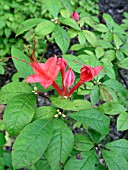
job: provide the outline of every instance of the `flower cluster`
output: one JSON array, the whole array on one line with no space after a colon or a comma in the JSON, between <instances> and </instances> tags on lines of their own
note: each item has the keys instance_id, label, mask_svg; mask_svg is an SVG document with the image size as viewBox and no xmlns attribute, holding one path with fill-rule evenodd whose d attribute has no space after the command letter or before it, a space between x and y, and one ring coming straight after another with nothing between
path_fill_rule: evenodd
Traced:
<instances>
[{"instance_id":1,"label":"flower cluster","mask_svg":"<svg viewBox=\"0 0 128 170\"><path fill-rule=\"evenodd\" d=\"M70 97L75 90L82 84L93 79L94 77L98 75L98 73L102 70L102 66L98 66L94 68L89 67L91 66L85 65L83 66L80 71L80 78L78 82L71 88L70 88L74 83L75 79L75 75L72 69L70 68L67 70L66 71L67 66L68 66L66 61L62 58L57 58L57 56L55 54L54 57L49 58L46 62L47 63L39 63L35 60L31 61L31 67L32 67L35 74L33 74L27 77L26 82L29 83L39 82L44 88L47 88L52 85L58 93L61 96L66 97ZM60 72L61 72L62 78L62 88L59 87L55 81L59 73Z\"/></svg>"}]
</instances>

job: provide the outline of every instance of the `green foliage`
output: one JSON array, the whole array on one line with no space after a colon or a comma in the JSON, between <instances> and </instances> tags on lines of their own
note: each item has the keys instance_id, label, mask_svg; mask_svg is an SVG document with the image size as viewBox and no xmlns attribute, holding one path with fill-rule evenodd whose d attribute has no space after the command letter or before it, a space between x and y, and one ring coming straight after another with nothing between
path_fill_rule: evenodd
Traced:
<instances>
[{"instance_id":1,"label":"green foliage","mask_svg":"<svg viewBox=\"0 0 128 170\"><path fill-rule=\"evenodd\" d=\"M44 0L46 1L36 0L36 2L16 0L11 3L10 0L5 2L2 0L0 4L3 7L0 13L2 19L0 22L0 34L3 38L1 41L1 53L3 57L10 52L11 47L11 54L14 65L18 72L12 76L12 82L3 86L0 92L0 103L7 105L5 109L3 119L0 123L0 130L6 130L11 137L15 137L11 154L3 150L6 141L2 131L0 134L0 169L17 169L26 168L29 170L47 169L52 170L59 170L63 169L67 170L76 169L74 170L94 169L125 170L128 166L128 141L125 139L114 140L110 136L109 129L116 123L114 129L122 132L123 138L127 138L127 134L124 131L128 129L128 92L126 88L127 82L120 75L120 70L128 68L128 35L127 31L128 17L127 13L124 13L125 18L119 26L109 14L103 14L104 24L100 22L98 18L90 14L98 14L97 7L97 0L92 1L76 0L69 0L65 1L61 0ZM46 51L42 54L39 43L44 41L43 46L46 42L48 49L50 44L54 45L56 43L59 49L60 53L55 55L61 55L66 61L69 66L65 69L72 68L76 78L74 84L66 89L68 96L58 97L56 92L53 97L49 92L54 87L44 90L40 84L28 85L25 81L26 77L33 73L30 62L23 47L28 45L36 34L38 41L35 55L40 62L45 61L44 56ZM92 67L101 66L103 67L102 71L90 81L85 81L71 96L69 91L77 82L81 82L81 69L84 65L88 65ZM61 72L55 81L59 85L60 93L65 91L63 91ZM77 22L71 18L71 13L76 10L81 17ZM40 104L40 100L43 101L39 96L49 99L48 104ZM99 153L102 153L103 161L104 166L100 164ZM1 61L0 69L0 73L3 73L3 67L5 63ZM44 74L46 68L37 74ZM96 74L94 68L91 75ZM33 86L37 87L33 91ZM121 80L119 83L119 76ZM14 34L17 36L15 39ZM47 91L47 93L42 92Z\"/></svg>"}]
</instances>

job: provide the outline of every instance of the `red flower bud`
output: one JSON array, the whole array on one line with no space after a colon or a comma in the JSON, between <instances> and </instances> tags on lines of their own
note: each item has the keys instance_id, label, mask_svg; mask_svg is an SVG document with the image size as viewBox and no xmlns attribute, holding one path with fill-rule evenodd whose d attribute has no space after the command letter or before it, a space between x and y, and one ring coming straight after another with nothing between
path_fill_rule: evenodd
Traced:
<instances>
[{"instance_id":1,"label":"red flower bud","mask_svg":"<svg viewBox=\"0 0 128 170\"><path fill-rule=\"evenodd\" d=\"M79 21L79 14L76 12L72 12L71 16L73 20L74 19L75 21Z\"/></svg>"},{"instance_id":2,"label":"red flower bud","mask_svg":"<svg viewBox=\"0 0 128 170\"><path fill-rule=\"evenodd\" d=\"M64 77L64 81L63 79L64 86L69 88L74 82L75 78L75 75L71 68L70 68L65 72Z\"/></svg>"},{"instance_id":3,"label":"red flower bud","mask_svg":"<svg viewBox=\"0 0 128 170\"><path fill-rule=\"evenodd\" d=\"M102 66L98 66L94 68L92 68L89 66L86 65L82 67L80 71L80 81L84 83L85 82L92 80L95 76L97 76L100 71L102 70Z\"/></svg>"},{"instance_id":4,"label":"red flower bud","mask_svg":"<svg viewBox=\"0 0 128 170\"><path fill-rule=\"evenodd\" d=\"M65 59L61 58L59 58L58 57L57 62L60 67L60 70L65 70L67 66L67 61L66 63Z\"/></svg>"}]
</instances>

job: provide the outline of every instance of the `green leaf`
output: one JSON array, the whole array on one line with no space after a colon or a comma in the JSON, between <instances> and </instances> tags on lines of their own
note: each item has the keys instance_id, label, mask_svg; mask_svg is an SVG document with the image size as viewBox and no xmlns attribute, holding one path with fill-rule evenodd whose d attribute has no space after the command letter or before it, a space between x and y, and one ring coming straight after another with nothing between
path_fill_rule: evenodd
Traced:
<instances>
[{"instance_id":1,"label":"green leaf","mask_svg":"<svg viewBox=\"0 0 128 170\"><path fill-rule=\"evenodd\" d=\"M104 54L104 52L103 48L99 47L98 46L95 50L95 51L97 58L101 58Z\"/></svg>"},{"instance_id":2,"label":"green leaf","mask_svg":"<svg viewBox=\"0 0 128 170\"><path fill-rule=\"evenodd\" d=\"M71 110L76 111L77 109L77 108L73 102L68 99L67 99L60 97L56 98L58 97L50 97L50 99L53 105L54 105L58 108L60 108L66 110Z\"/></svg>"},{"instance_id":3,"label":"green leaf","mask_svg":"<svg viewBox=\"0 0 128 170\"><path fill-rule=\"evenodd\" d=\"M107 29L106 25L102 24L97 24L99 25L96 25L94 29L97 31L102 32L107 32L108 31L108 27Z\"/></svg>"},{"instance_id":4,"label":"green leaf","mask_svg":"<svg viewBox=\"0 0 128 170\"><path fill-rule=\"evenodd\" d=\"M110 79L106 81L102 84L105 85L113 89L117 92L119 92L126 96L127 96L128 92L127 91L121 83L114 79L115 80L111 79Z\"/></svg>"},{"instance_id":5,"label":"green leaf","mask_svg":"<svg viewBox=\"0 0 128 170\"><path fill-rule=\"evenodd\" d=\"M5 165L9 167L12 167L12 155L10 153L4 152L3 154L3 158L5 162Z\"/></svg>"},{"instance_id":6,"label":"green leaf","mask_svg":"<svg viewBox=\"0 0 128 170\"><path fill-rule=\"evenodd\" d=\"M107 76L112 79L116 79L115 71L114 71L113 67L110 66L109 63L106 62L109 61L108 59L104 61L103 66L103 67L105 71ZM102 59L102 61L103 61L103 60Z\"/></svg>"},{"instance_id":7,"label":"green leaf","mask_svg":"<svg viewBox=\"0 0 128 170\"><path fill-rule=\"evenodd\" d=\"M91 107L91 103L89 101L85 100L76 99L78 100L73 100L73 102L75 106L77 109L76 111L87 109L90 109Z\"/></svg>"},{"instance_id":8,"label":"green leaf","mask_svg":"<svg viewBox=\"0 0 128 170\"><path fill-rule=\"evenodd\" d=\"M55 25L52 21L44 20L44 21L38 24L35 30L36 35L41 37L46 35L49 34L54 31Z\"/></svg>"},{"instance_id":9,"label":"green leaf","mask_svg":"<svg viewBox=\"0 0 128 170\"><path fill-rule=\"evenodd\" d=\"M94 47L98 46L97 45L97 39L94 33L90 31L86 30L83 30L84 35L88 42Z\"/></svg>"},{"instance_id":10,"label":"green leaf","mask_svg":"<svg viewBox=\"0 0 128 170\"><path fill-rule=\"evenodd\" d=\"M11 100L12 97L22 94L28 94L32 93L32 88L27 84L23 82L12 82L8 84L3 86L0 92L0 103L7 104L7 102Z\"/></svg>"},{"instance_id":11,"label":"green leaf","mask_svg":"<svg viewBox=\"0 0 128 170\"><path fill-rule=\"evenodd\" d=\"M110 151L107 151L103 150L102 152L103 158L104 158L107 165L109 169L110 170L127 170L128 164L127 160L123 157L119 155L115 155L115 153Z\"/></svg>"},{"instance_id":12,"label":"green leaf","mask_svg":"<svg viewBox=\"0 0 128 170\"><path fill-rule=\"evenodd\" d=\"M119 114L124 111L126 111L126 108L122 105L118 103L112 102L107 102L103 104L98 107L98 110L106 114L111 115L115 115Z\"/></svg>"},{"instance_id":13,"label":"green leaf","mask_svg":"<svg viewBox=\"0 0 128 170\"><path fill-rule=\"evenodd\" d=\"M107 32L103 35L103 39L106 41L110 42L110 44L113 40L113 34L110 30L109 32Z\"/></svg>"},{"instance_id":14,"label":"green leaf","mask_svg":"<svg viewBox=\"0 0 128 170\"><path fill-rule=\"evenodd\" d=\"M106 86L100 86L100 94L102 98L102 100L108 102L113 101L117 102L118 100L117 96L115 92L115 91L110 88Z\"/></svg>"},{"instance_id":15,"label":"green leaf","mask_svg":"<svg viewBox=\"0 0 128 170\"><path fill-rule=\"evenodd\" d=\"M61 0L62 3L67 10L68 10L71 14L73 10L71 5L70 0L65 0L67 1Z\"/></svg>"},{"instance_id":16,"label":"green leaf","mask_svg":"<svg viewBox=\"0 0 128 170\"><path fill-rule=\"evenodd\" d=\"M127 43L123 45L120 49L127 57L128 55L128 44Z\"/></svg>"},{"instance_id":17,"label":"green leaf","mask_svg":"<svg viewBox=\"0 0 128 170\"><path fill-rule=\"evenodd\" d=\"M47 9L54 18L57 18L59 12L61 7L61 3L60 0L45 0L43 1Z\"/></svg>"},{"instance_id":18,"label":"green leaf","mask_svg":"<svg viewBox=\"0 0 128 170\"><path fill-rule=\"evenodd\" d=\"M115 155L119 155L126 158L128 161L128 141L125 139L121 139L114 141L107 144L104 146L106 147L115 153Z\"/></svg>"},{"instance_id":19,"label":"green leaf","mask_svg":"<svg viewBox=\"0 0 128 170\"><path fill-rule=\"evenodd\" d=\"M77 159L76 156L71 157L67 162L64 169L67 170L89 170L87 169L95 170L95 166L96 160L95 153L92 149L91 151L85 152L81 152L80 155L80 159Z\"/></svg>"},{"instance_id":20,"label":"green leaf","mask_svg":"<svg viewBox=\"0 0 128 170\"><path fill-rule=\"evenodd\" d=\"M48 162L45 158L41 158L38 162L35 163L35 166L36 170L51 170L51 168ZM30 168L30 170L31 170L31 169Z\"/></svg>"},{"instance_id":21,"label":"green leaf","mask_svg":"<svg viewBox=\"0 0 128 170\"><path fill-rule=\"evenodd\" d=\"M34 19L29 19L23 22L18 29L17 32L16 36L17 36L23 33L24 32L29 30L37 25L44 20L40 18L32 18Z\"/></svg>"},{"instance_id":22,"label":"green leaf","mask_svg":"<svg viewBox=\"0 0 128 170\"><path fill-rule=\"evenodd\" d=\"M83 151L89 151L92 147L93 149L94 145L87 135L85 133L84 135L76 134L74 140L75 140L74 143L75 141L74 147L76 150Z\"/></svg>"},{"instance_id":23,"label":"green leaf","mask_svg":"<svg viewBox=\"0 0 128 170\"><path fill-rule=\"evenodd\" d=\"M62 17L66 18L70 18L70 12L69 11L65 9L61 9L60 13Z\"/></svg>"},{"instance_id":24,"label":"green leaf","mask_svg":"<svg viewBox=\"0 0 128 170\"><path fill-rule=\"evenodd\" d=\"M18 71L21 77L25 78L31 74L33 73L32 69L30 65L25 63L25 62L30 63L28 56L27 56L19 49L14 46L13 46L11 50L12 59L14 63L14 64ZM16 57L18 59L16 59L12 57Z\"/></svg>"},{"instance_id":25,"label":"green leaf","mask_svg":"<svg viewBox=\"0 0 128 170\"><path fill-rule=\"evenodd\" d=\"M58 46L59 46L63 53L66 53L69 47L70 43L70 39L69 34L61 27L62 26L56 25L54 33L55 40Z\"/></svg>"},{"instance_id":26,"label":"green leaf","mask_svg":"<svg viewBox=\"0 0 128 170\"><path fill-rule=\"evenodd\" d=\"M54 119L53 132L53 134L49 145L46 151L45 156L47 159L50 165L53 170L61 170L61 167L65 162L70 155L71 152L73 148L74 142L74 137L71 130L69 128L61 119Z\"/></svg>"},{"instance_id":27,"label":"green leaf","mask_svg":"<svg viewBox=\"0 0 128 170\"><path fill-rule=\"evenodd\" d=\"M91 89L90 98L92 105L94 105L99 102L100 94L100 90L98 86L96 86L98 85L94 86L92 90Z\"/></svg>"},{"instance_id":28,"label":"green leaf","mask_svg":"<svg viewBox=\"0 0 128 170\"><path fill-rule=\"evenodd\" d=\"M78 24L74 19L70 18L61 18L63 17L59 18L59 22L65 25L70 26L70 27L75 29L79 31L80 31L80 26L79 28Z\"/></svg>"},{"instance_id":29,"label":"green leaf","mask_svg":"<svg viewBox=\"0 0 128 170\"><path fill-rule=\"evenodd\" d=\"M36 110L36 112L34 116L34 120L37 119L49 119L53 117L54 117L54 116L57 112L55 108L51 106L41 106L43 107L38 107Z\"/></svg>"},{"instance_id":30,"label":"green leaf","mask_svg":"<svg viewBox=\"0 0 128 170\"><path fill-rule=\"evenodd\" d=\"M125 57L122 51L120 50L116 50L116 55L119 61L123 60Z\"/></svg>"},{"instance_id":31,"label":"green leaf","mask_svg":"<svg viewBox=\"0 0 128 170\"><path fill-rule=\"evenodd\" d=\"M84 35L83 32L79 32L78 35L78 39L80 43L80 44L85 45L86 44L86 40ZM75 43L75 45L76 45L76 44Z\"/></svg>"},{"instance_id":32,"label":"green leaf","mask_svg":"<svg viewBox=\"0 0 128 170\"><path fill-rule=\"evenodd\" d=\"M114 42L117 48L121 46L123 43L122 41L117 34L114 34L113 36L114 38Z\"/></svg>"},{"instance_id":33,"label":"green leaf","mask_svg":"<svg viewBox=\"0 0 128 170\"><path fill-rule=\"evenodd\" d=\"M72 29L68 29L68 31L67 31L71 39L77 36L78 32L77 30L70 28ZM75 44L74 43L74 45L75 45Z\"/></svg>"},{"instance_id":34,"label":"green leaf","mask_svg":"<svg viewBox=\"0 0 128 170\"><path fill-rule=\"evenodd\" d=\"M110 119L102 113L95 109L90 109L86 110L83 110L76 112L73 113L69 115L69 116L77 121L82 123L88 126L89 126L94 129L101 134L107 134L109 129L109 127Z\"/></svg>"},{"instance_id":35,"label":"green leaf","mask_svg":"<svg viewBox=\"0 0 128 170\"><path fill-rule=\"evenodd\" d=\"M83 61L81 60L77 57L76 56L67 54L68 55L62 55L62 56L67 62L69 67L71 67L75 72L80 73L80 69L82 68Z\"/></svg>"},{"instance_id":36,"label":"green leaf","mask_svg":"<svg viewBox=\"0 0 128 170\"><path fill-rule=\"evenodd\" d=\"M120 67L126 69L128 69L128 57L123 59L122 59L118 65Z\"/></svg>"},{"instance_id":37,"label":"green leaf","mask_svg":"<svg viewBox=\"0 0 128 170\"><path fill-rule=\"evenodd\" d=\"M6 142L6 140L3 133L1 131L0 134L0 147L2 147Z\"/></svg>"},{"instance_id":38,"label":"green leaf","mask_svg":"<svg viewBox=\"0 0 128 170\"><path fill-rule=\"evenodd\" d=\"M21 95L14 96L8 103L7 107L5 108L4 117L4 121L6 129L11 136L17 136L24 127L31 121L33 117L35 112L36 102L36 96L33 94L27 95L29 94L19 94Z\"/></svg>"},{"instance_id":39,"label":"green leaf","mask_svg":"<svg viewBox=\"0 0 128 170\"><path fill-rule=\"evenodd\" d=\"M116 51L114 50L109 50L105 52L105 56L109 61L113 61L116 57Z\"/></svg>"},{"instance_id":40,"label":"green leaf","mask_svg":"<svg viewBox=\"0 0 128 170\"><path fill-rule=\"evenodd\" d=\"M103 17L104 19L109 28L113 29L111 28L113 27L115 23L113 19L109 14L105 13L104 12Z\"/></svg>"},{"instance_id":41,"label":"green leaf","mask_svg":"<svg viewBox=\"0 0 128 170\"><path fill-rule=\"evenodd\" d=\"M29 164L33 164L39 160L43 154L47 147L51 139L52 133L52 121L50 120L43 120L39 119L26 126L17 138L13 146L12 157L12 162L13 166L15 169L19 169L31 165Z\"/></svg>"},{"instance_id":42,"label":"green leaf","mask_svg":"<svg viewBox=\"0 0 128 170\"><path fill-rule=\"evenodd\" d=\"M126 112L122 112L119 116L117 120L117 130L119 131L123 131L128 129L128 113Z\"/></svg>"}]
</instances>

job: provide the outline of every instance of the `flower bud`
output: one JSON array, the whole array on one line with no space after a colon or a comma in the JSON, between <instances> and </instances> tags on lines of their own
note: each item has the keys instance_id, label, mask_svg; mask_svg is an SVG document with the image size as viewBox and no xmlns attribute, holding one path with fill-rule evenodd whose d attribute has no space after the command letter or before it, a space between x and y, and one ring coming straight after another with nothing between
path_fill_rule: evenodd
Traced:
<instances>
[{"instance_id":1,"label":"flower bud","mask_svg":"<svg viewBox=\"0 0 128 170\"><path fill-rule=\"evenodd\" d=\"M61 58L59 58L58 57L57 62L60 67L60 70L65 70L67 66L67 61L66 63L65 59Z\"/></svg>"},{"instance_id":2,"label":"flower bud","mask_svg":"<svg viewBox=\"0 0 128 170\"><path fill-rule=\"evenodd\" d=\"M69 68L64 75L64 81L63 79L64 83L63 81L65 87L69 87L68 88L73 84L75 79L75 75L71 68Z\"/></svg>"},{"instance_id":3,"label":"flower bud","mask_svg":"<svg viewBox=\"0 0 128 170\"><path fill-rule=\"evenodd\" d=\"M80 79L82 83L83 81L83 83L91 80L96 76L97 76L102 69L102 66L98 66L94 68L92 68L89 66L86 65L82 67L80 71Z\"/></svg>"},{"instance_id":4,"label":"flower bud","mask_svg":"<svg viewBox=\"0 0 128 170\"><path fill-rule=\"evenodd\" d=\"M79 21L79 14L76 12L72 12L71 16L73 20L74 19L75 21Z\"/></svg>"}]
</instances>

